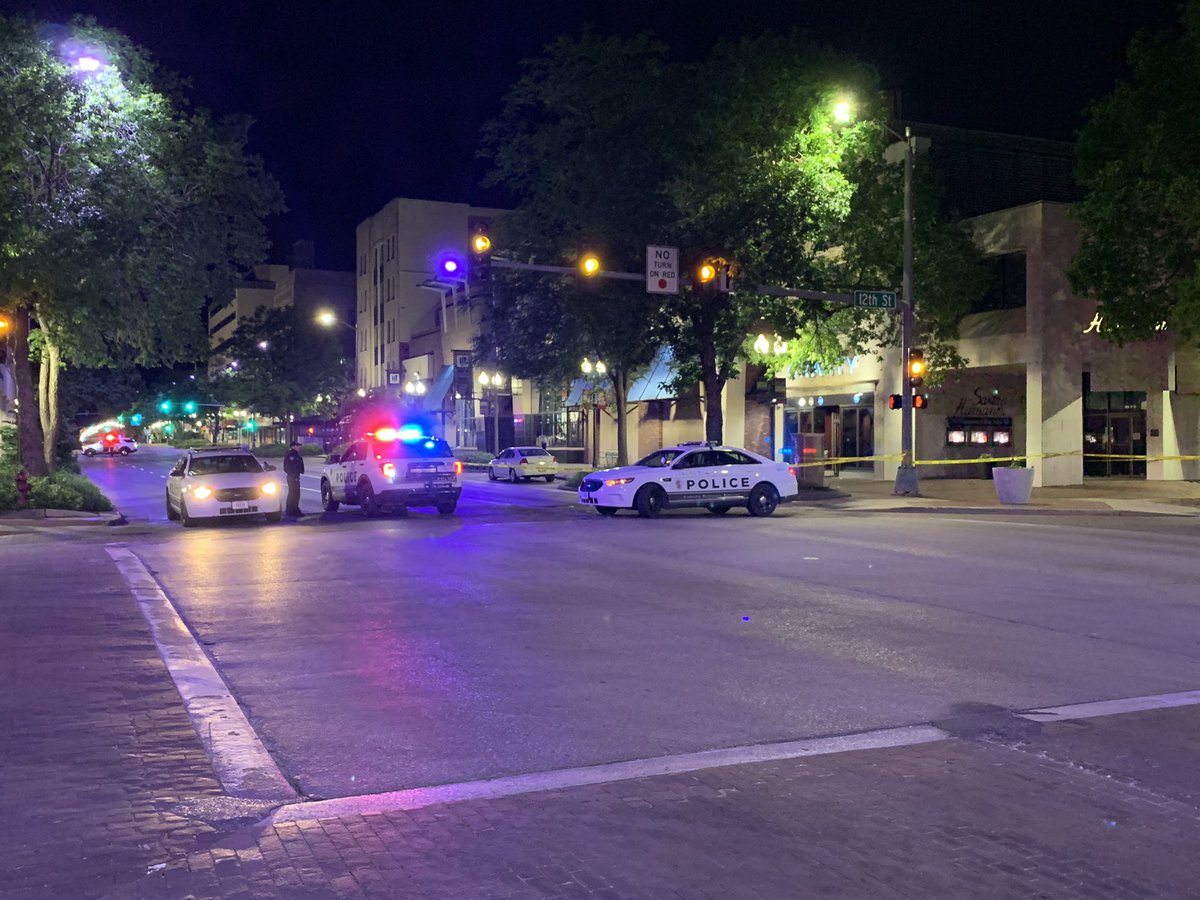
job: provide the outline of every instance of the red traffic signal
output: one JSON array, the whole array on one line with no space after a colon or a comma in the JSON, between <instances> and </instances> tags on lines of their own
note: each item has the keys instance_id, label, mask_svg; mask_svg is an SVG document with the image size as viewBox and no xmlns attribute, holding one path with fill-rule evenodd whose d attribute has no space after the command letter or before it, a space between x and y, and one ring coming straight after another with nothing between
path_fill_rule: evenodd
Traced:
<instances>
[{"instance_id":1,"label":"red traffic signal","mask_svg":"<svg viewBox=\"0 0 1200 900\"><path fill-rule=\"evenodd\" d=\"M916 409L923 409L928 407L929 401L928 396L923 394L913 394L913 407Z\"/></svg>"},{"instance_id":2,"label":"red traffic signal","mask_svg":"<svg viewBox=\"0 0 1200 900\"><path fill-rule=\"evenodd\" d=\"M903 399L901 394L890 394L888 400L888 408L894 410L903 408Z\"/></svg>"}]
</instances>

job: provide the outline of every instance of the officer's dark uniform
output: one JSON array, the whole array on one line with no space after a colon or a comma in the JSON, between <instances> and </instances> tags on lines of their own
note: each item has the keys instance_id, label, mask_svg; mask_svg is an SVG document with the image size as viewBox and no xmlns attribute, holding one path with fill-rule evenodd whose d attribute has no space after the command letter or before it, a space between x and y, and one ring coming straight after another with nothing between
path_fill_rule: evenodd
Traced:
<instances>
[{"instance_id":1,"label":"officer's dark uniform","mask_svg":"<svg viewBox=\"0 0 1200 900\"><path fill-rule=\"evenodd\" d=\"M286 514L290 517L298 517L302 515L300 508L300 477L304 470L304 464L303 457L299 450L299 442L293 442L289 451L285 457L283 467L286 475L288 488L286 506Z\"/></svg>"}]
</instances>

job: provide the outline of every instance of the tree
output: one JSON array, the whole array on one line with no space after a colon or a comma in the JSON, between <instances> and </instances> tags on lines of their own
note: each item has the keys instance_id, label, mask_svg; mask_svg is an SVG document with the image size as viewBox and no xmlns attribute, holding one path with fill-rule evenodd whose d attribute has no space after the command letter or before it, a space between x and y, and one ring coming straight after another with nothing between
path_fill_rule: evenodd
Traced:
<instances>
[{"instance_id":1,"label":"tree","mask_svg":"<svg viewBox=\"0 0 1200 900\"><path fill-rule=\"evenodd\" d=\"M37 403L33 403L31 361L21 348L13 355L23 410L39 409L39 417L21 415L23 457L33 472L52 466L52 446L59 427L58 372L66 364L98 366L131 361L150 366L199 359L208 351L201 311L209 298L231 291L239 272L262 260L267 246L263 216L282 209L279 190L258 159L244 153L248 120L213 121L205 112L186 113L180 102L155 87L155 79L173 87L124 36L81 19L64 29L0 18L0 129L9 136L0 142L0 222L4 222L0 293L21 323L35 322L38 369ZM22 329L14 329L16 342L26 344Z\"/></svg>"},{"instance_id":2,"label":"tree","mask_svg":"<svg viewBox=\"0 0 1200 900\"><path fill-rule=\"evenodd\" d=\"M524 75L507 93L500 116L485 128L485 153L494 164L488 182L508 189L520 202L497 226L498 244L511 259L561 266L576 265L585 251L597 253L605 270L641 269L645 245L661 238L669 207L662 188L669 170L671 141L669 106L675 72L664 65L664 47L642 36L628 41L585 33L577 39L560 38L547 48L544 56L526 63ZM656 340L651 325L655 311L642 288L601 278L589 283L572 278L521 275L498 278L495 306L485 312L485 327L475 351L519 376L549 382L578 377L584 356L603 359L613 391L619 464L627 463L626 414L630 377L652 359Z\"/></svg>"},{"instance_id":3,"label":"tree","mask_svg":"<svg viewBox=\"0 0 1200 900\"><path fill-rule=\"evenodd\" d=\"M859 352L856 344L892 339L893 318L808 302L786 301L755 291L757 284L843 292L854 286L878 287L898 284L900 255L898 168L882 163L881 103L870 104L852 123L835 121L838 96L877 97L875 74L869 67L791 34L723 42L699 65L671 63L661 48L646 38L601 40L587 34L554 43L509 95L500 123L490 131L495 182L511 188L519 201L511 221L529 249L557 248L561 258L588 241L613 247L613 268L640 271L647 243L678 245L686 273L707 258L726 260L736 274L729 294L693 285L663 299L632 289L607 291L584 305L564 307L575 328L591 322L641 351L660 343L671 346L678 367L677 388L703 385L706 438L723 439L722 392L746 352L746 337L760 322L769 322L790 341L798 364ZM978 258L964 230L932 212L937 200L922 188L923 240L919 288L928 330L950 335L971 296L960 292ZM527 346L545 345L547 336L534 330Z\"/></svg>"},{"instance_id":4,"label":"tree","mask_svg":"<svg viewBox=\"0 0 1200 900\"><path fill-rule=\"evenodd\" d=\"M274 309L260 308L255 315L241 324L220 352L232 361L214 385L214 390L227 402L288 422L294 417L309 414L331 414L353 387L353 364L343 356L341 335L319 326L292 306Z\"/></svg>"},{"instance_id":5,"label":"tree","mask_svg":"<svg viewBox=\"0 0 1200 900\"><path fill-rule=\"evenodd\" d=\"M1137 37L1129 48L1130 80L1119 83L1111 95L1092 104L1076 145L1076 177L1087 194L1073 209L1081 228L1081 245L1067 273L1075 293L1097 299L1104 322L1103 336L1117 343L1148 338L1165 326L1185 340L1200 343L1200 156L1200 0L1191 0L1184 7L1180 27L1172 32Z\"/></svg>"}]
</instances>

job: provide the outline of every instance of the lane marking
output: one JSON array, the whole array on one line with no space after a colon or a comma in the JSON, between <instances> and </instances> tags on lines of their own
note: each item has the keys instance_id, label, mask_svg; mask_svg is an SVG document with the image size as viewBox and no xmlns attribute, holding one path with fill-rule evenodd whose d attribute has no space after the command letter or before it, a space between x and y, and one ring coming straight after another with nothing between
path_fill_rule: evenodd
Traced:
<instances>
[{"instance_id":1,"label":"lane marking","mask_svg":"<svg viewBox=\"0 0 1200 900\"><path fill-rule=\"evenodd\" d=\"M839 736L728 748L606 764L326 800L291 803L275 810L264 822L270 824L415 809L464 800L493 799L543 791L607 783L721 767L850 752L917 745L953 739L953 734L932 725L910 725ZM1016 715L1037 722L1054 722L1200 704L1200 690L1034 709Z\"/></svg>"},{"instance_id":2,"label":"lane marking","mask_svg":"<svg viewBox=\"0 0 1200 900\"><path fill-rule=\"evenodd\" d=\"M1018 714L1024 718L1038 722L1050 722L1075 719L1084 719L1097 717L1200 704L1200 690L1108 700L1036 709Z\"/></svg>"},{"instance_id":3,"label":"lane marking","mask_svg":"<svg viewBox=\"0 0 1200 900\"><path fill-rule=\"evenodd\" d=\"M859 750L907 746L944 740L950 737L948 733L934 726L920 725L878 730L850 735L729 748L535 773L484 780L327 800L296 803L276 809L265 821L271 824L363 814L393 810L409 810L463 800L492 799L536 792L688 772L724 766L773 761Z\"/></svg>"},{"instance_id":4,"label":"lane marking","mask_svg":"<svg viewBox=\"0 0 1200 900\"><path fill-rule=\"evenodd\" d=\"M297 793L283 775L255 732L226 684L156 580L136 555L122 544L109 544L104 548L115 563L147 621L161 657L178 689L188 713L225 791L232 796L289 802L297 799Z\"/></svg>"}]
</instances>

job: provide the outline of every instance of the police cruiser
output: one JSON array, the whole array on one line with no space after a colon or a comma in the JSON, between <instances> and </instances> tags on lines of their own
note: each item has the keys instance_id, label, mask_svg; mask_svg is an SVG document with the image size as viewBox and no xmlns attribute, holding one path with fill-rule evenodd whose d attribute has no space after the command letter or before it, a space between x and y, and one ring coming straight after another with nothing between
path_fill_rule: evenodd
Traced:
<instances>
[{"instance_id":1,"label":"police cruiser","mask_svg":"<svg viewBox=\"0 0 1200 900\"><path fill-rule=\"evenodd\" d=\"M587 475L579 486L579 501L602 515L611 516L621 509L634 509L641 517L655 517L665 508L686 507L703 507L720 516L736 506L745 506L753 516L770 516L780 503L796 498L798 487L795 468L785 463L774 462L748 450L709 442L689 442L656 451L630 466L603 470Z\"/></svg>"},{"instance_id":2,"label":"police cruiser","mask_svg":"<svg viewBox=\"0 0 1200 900\"><path fill-rule=\"evenodd\" d=\"M381 428L348 445L343 452L329 456L322 470L320 487L323 509L335 512L342 503L357 505L367 515L375 515L387 507L403 514L410 507L434 507L442 515L453 514L460 496L462 466L445 440L421 434L419 429L407 428Z\"/></svg>"}]
</instances>

